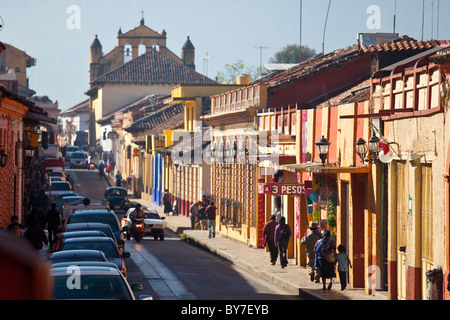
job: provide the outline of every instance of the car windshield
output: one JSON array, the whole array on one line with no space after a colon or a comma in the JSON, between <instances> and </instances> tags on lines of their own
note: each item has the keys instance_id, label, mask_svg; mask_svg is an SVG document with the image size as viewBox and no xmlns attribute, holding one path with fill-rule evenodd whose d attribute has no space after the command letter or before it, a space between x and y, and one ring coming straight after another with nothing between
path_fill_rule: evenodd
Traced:
<instances>
[{"instance_id":1,"label":"car windshield","mask_svg":"<svg viewBox=\"0 0 450 320\"><path fill-rule=\"evenodd\" d=\"M113 242L107 241L98 241L96 242L92 241L86 242L80 241L69 243L65 242L62 249L63 251L68 250L99 250L105 253L108 259L113 258L119 258L120 256L117 248Z\"/></svg>"},{"instance_id":2,"label":"car windshield","mask_svg":"<svg viewBox=\"0 0 450 320\"><path fill-rule=\"evenodd\" d=\"M51 186L51 190L54 191L63 191L65 190L70 191L70 187L69 183L52 183Z\"/></svg>"},{"instance_id":3,"label":"car windshield","mask_svg":"<svg viewBox=\"0 0 450 320\"><path fill-rule=\"evenodd\" d=\"M96 222L106 224L110 226L113 231L117 231L119 230L119 226L117 221L113 213L109 214L73 214L70 218L70 223L92 222Z\"/></svg>"},{"instance_id":4,"label":"car windshield","mask_svg":"<svg viewBox=\"0 0 450 320\"><path fill-rule=\"evenodd\" d=\"M160 219L160 218L159 214L150 212L148 213L146 213L146 218L151 219Z\"/></svg>"},{"instance_id":5,"label":"car windshield","mask_svg":"<svg viewBox=\"0 0 450 320\"><path fill-rule=\"evenodd\" d=\"M74 152L79 150L79 147L67 147L67 150L65 151Z\"/></svg>"},{"instance_id":6,"label":"car windshield","mask_svg":"<svg viewBox=\"0 0 450 320\"><path fill-rule=\"evenodd\" d=\"M68 262L81 261L106 261L102 258L103 257L99 255L94 257L90 256L86 257L81 256L61 257L60 258L56 257L54 258L50 257L51 264L52 263Z\"/></svg>"},{"instance_id":7,"label":"car windshield","mask_svg":"<svg viewBox=\"0 0 450 320\"><path fill-rule=\"evenodd\" d=\"M106 194L108 195L106 196L120 196L124 197L127 196L127 191L123 189L112 189L108 190Z\"/></svg>"},{"instance_id":8,"label":"car windshield","mask_svg":"<svg viewBox=\"0 0 450 320\"><path fill-rule=\"evenodd\" d=\"M80 152L76 152L72 154L71 157L72 158L77 158L86 159L87 157L88 156L84 153Z\"/></svg>"},{"instance_id":9,"label":"car windshield","mask_svg":"<svg viewBox=\"0 0 450 320\"><path fill-rule=\"evenodd\" d=\"M79 288L74 288L67 285L68 281L70 282L69 278L73 273L68 273L67 275L54 277L54 298L58 300L67 299L79 299L83 300L90 299L109 299L128 300L132 300L133 298L124 281L120 276L98 275L80 275L80 284Z\"/></svg>"}]
</instances>

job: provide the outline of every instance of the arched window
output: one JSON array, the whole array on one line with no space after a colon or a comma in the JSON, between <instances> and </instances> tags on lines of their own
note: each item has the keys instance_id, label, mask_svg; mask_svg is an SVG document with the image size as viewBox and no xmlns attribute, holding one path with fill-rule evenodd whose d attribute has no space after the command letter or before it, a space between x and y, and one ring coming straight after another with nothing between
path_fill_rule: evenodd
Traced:
<instances>
[{"instance_id":1,"label":"arched window","mask_svg":"<svg viewBox=\"0 0 450 320\"><path fill-rule=\"evenodd\" d=\"M132 48L131 44L126 43L124 47L124 63L126 63L132 60Z\"/></svg>"},{"instance_id":2,"label":"arched window","mask_svg":"<svg viewBox=\"0 0 450 320\"><path fill-rule=\"evenodd\" d=\"M138 54L139 56L145 53L146 52L146 48L145 44L141 43L142 44L139 44L138 50Z\"/></svg>"}]
</instances>

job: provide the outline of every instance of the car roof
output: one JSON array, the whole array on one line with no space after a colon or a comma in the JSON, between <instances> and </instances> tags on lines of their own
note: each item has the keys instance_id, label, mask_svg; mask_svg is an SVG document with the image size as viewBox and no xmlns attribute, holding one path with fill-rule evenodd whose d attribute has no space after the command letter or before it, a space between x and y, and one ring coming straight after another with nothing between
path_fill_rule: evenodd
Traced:
<instances>
[{"instance_id":1,"label":"car roof","mask_svg":"<svg viewBox=\"0 0 450 320\"><path fill-rule=\"evenodd\" d=\"M64 243L67 244L65 243L84 242L113 242L114 244L114 240L112 238L108 237L102 237L97 236L93 237L86 237L70 238L65 240Z\"/></svg>"},{"instance_id":2,"label":"car roof","mask_svg":"<svg viewBox=\"0 0 450 320\"><path fill-rule=\"evenodd\" d=\"M107 187L106 190L111 190L116 189L125 190L125 191L127 190L123 187L113 186L111 187Z\"/></svg>"},{"instance_id":3,"label":"car roof","mask_svg":"<svg viewBox=\"0 0 450 320\"><path fill-rule=\"evenodd\" d=\"M82 275L114 275L121 276L121 272L119 271L117 267L103 266L79 266L78 272L79 270L81 276ZM67 273L67 267L59 267L55 268L51 268L52 275L55 276L69 276L71 275Z\"/></svg>"},{"instance_id":4,"label":"car roof","mask_svg":"<svg viewBox=\"0 0 450 320\"><path fill-rule=\"evenodd\" d=\"M97 214L95 215L102 214L106 214L111 215L109 214L114 214L114 212L110 210L104 209L94 209L88 208L90 209L85 209L79 208L81 209L76 209L73 213L72 211L72 215L76 215Z\"/></svg>"},{"instance_id":5,"label":"car roof","mask_svg":"<svg viewBox=\"0 0 450 320\"><path fill-rule=\"evenodd\" d=\"M71 198L70 199L74 198L79 199L83 199L86 197L75 195L68 195L66 196L62 196L61 198L67 199Z\"/></svg>"},{"instance_id":6,"label":"car roof","mask_svg":"<svg viewBox=\"0 0 450 320\"><path fill-rule=\"evenodd\" d=\"M49 257L58 257L56 258L67 257L77 256L84 257L94 257L103 256L104 254L102 251L98 250L81 249L77 249L75 250L71 250L57 251L50 254Z\"/></svg>"},{"instance_id":7,"label":"car roof","mask_svg":"<svg viewBox=\"0 0 450 320\"><path fill-rule=\"evenodd\" d=\"M61 197L70 196L78 196L78 194L73 192L64 192L66 193L62 193L58 194L58 197L63 198Z\"/></svg>"},{"instance_id":8,"label":"car roof","mask_svg":"<svg viewBox=\"0 0 450 320\"><path fill-rule=\"evenodd\" d=\"M85 235L83 237L90 236L97 236L101 237L102 236L106 236L102 231L98 230L76 230L78 231L74 231L61 233L62 237L66 239L76 237L82 237L81 235Z\"/></svg>"},{"instance_id":9,"label":"car roof","mask_svg":"<svg viewBox=\"0 0 450 320\"><path fill-rule=\"evenodd\" d=\"M106 224L98 222L78 222L76 223L70 223L66 225L66 231L69 227L69 229L74 229L76 230L84 228L112 228L107 224Z\"/></svg>"},{"instance_id":10,"label":"car roof","mask_svg":"<svg viewBox=\"0 0 450 320\"><path fill-rule=\"evenodd\" d=\"M60 268L64 267L67 268L67 267L75 265L79 267L84 266L91 266L110 267L117 268L116 264L112 262L100 261L71 261L69 262L59 262L52 264L51 268Z\"/></svg>"}]
</instances>

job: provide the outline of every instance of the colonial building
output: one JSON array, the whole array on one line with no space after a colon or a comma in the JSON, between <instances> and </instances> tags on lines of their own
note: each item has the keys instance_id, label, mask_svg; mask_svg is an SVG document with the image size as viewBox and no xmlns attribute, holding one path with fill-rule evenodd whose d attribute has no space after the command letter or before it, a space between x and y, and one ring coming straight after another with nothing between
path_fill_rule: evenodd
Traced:
<instances>
[{"instance_id":1,"label":"colonial building","mask_svg":"<svg viewBox=\"0 0 450 320\"><path fill-rule=\"evenodd\" d=\"M118 46L106 55L102 53L102 47L99 40L96 36L91 46L90 87L86 94L90 97L90 126L89 130L90 136L90 144L94 145L99 142L101 135L100 128L96 121L130 103L149 94L170 94L172 87L179 84L198 84L215 83L214 81L200 74L195 71L195 50L189 38L182 49L182 58L178 58L175 54L166 48L166 32L164 31L160 34L145 26L142 19L140 26L124 34L119 29L118 38ZM142 42L145 48L139 53L139 46ZM126 44L131 45L129 49Z\"/></svg>"}]
</instances>

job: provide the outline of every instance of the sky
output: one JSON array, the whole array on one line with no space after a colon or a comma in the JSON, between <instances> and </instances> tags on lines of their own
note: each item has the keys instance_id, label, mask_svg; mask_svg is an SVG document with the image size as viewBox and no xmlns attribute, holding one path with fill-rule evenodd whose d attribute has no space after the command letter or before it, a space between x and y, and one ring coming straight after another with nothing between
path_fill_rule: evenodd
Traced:
<instances>
[{"instance_id":1,"label":"sky","mask_svg":"<svg viewBox=\"0 0 450 320\"><path fill-rule=\"evenodd\" d=\"M120 27L123 33L138 27L143 14L146 26L160 33L165 29L167 33L167 48L181 57L181 48L189 35L196 50L196 71L215 79L218 71L224 71L224 66L242 59L247 67L256 67L269 61L276 53L288 44L299 44L306 45L320 53L323 47L325 53L357 43L357 33L394 32L394 12L396 12L395 32L417 39L450 39L449 21L443 13L450 12L450 1L446 0L225 0L16 0L0 0L0 15L4 23L0 33L0 41L15 46L37 60L36 66L28 68L29 87L39 96L47 96L53 101L58 101L60 110L65 110L86 99L85 93L89 88L89 60L90 46L97 34L105 54L117 46L117 33ZM422 16L425 24L422 29Z\"/></svg>"}]
</instances>

